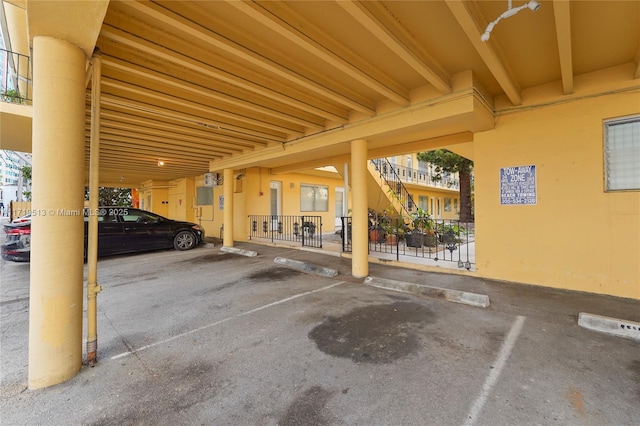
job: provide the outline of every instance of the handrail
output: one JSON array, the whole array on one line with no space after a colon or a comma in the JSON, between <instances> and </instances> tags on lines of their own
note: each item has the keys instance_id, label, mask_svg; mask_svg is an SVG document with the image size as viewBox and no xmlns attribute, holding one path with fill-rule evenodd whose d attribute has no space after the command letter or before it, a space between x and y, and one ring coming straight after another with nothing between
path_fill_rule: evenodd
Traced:
<instances>
[{"instance_id":1,"label":"handrail","mask_svg":"<svg viewBox=\"0 0 640 426\"><path fill-rule=\"evenodd\" d=\"M411 214L415 205L413 198L402 182L393 165L385 158L379 158L372 161L380 175L380 176L387 184L391 189L394 196L399 202L405 212L409 215Z\"/></svg>"},{"instance_id":2,"label":"handrail","mask_svg":"<svg viewBox=\"0 0 640 426\"><path fill-rule=\"evenodd\" d=\"M0 49L0 101L11 103L26 104L31 104L32 100L32 74L31 57L4 49Z\"/></svg>"},{"instance_id":3,"label":"handrail","mask_svg":"<svg viewBox=\"0 0 640 426\"><path fill-rule=\"evenodd\" d=\"M393 165L395 171L403 182L426 185L435 187L451 189L452 190L459 190L459 181L450 176L442 176L442 178L437 180L434 179L435 173L431 170L418 169L399 165Z\"/></svg>"}]
</instances>

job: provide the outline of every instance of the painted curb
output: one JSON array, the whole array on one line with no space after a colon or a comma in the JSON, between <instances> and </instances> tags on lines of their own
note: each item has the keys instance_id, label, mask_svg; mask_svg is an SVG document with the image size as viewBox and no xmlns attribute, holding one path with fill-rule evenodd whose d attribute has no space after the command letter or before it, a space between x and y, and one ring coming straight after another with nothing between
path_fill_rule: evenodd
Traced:
<instances>
[{"instance_id":1,"label":"painted curb","mask_svg":"<svg viewBox=\"0 0 640 426\"><path fill-rule=\"evenodd\" d=\"M225 252L232 253L244 256L250 257L254 257L258 256L256 251L248 250L241 249L233 247L228 247L224 246L222 247L221 247L220 251Z\"/></svg>"},{"instance_id":2,"label":"painted curb","mask_svg":"<svg viewBox=\"0 0 640 426\"><path fill-rule=\"evenodd\" d=\"M578 319L578 325L584 328L620 337L628 338L640 341L640 323L592 314L586 313L580 313Z\"/></svg>"},{"instance_id":3,"label":"painted curb","mask_svg":"<svg viewBox=\"0 0 640 426\"><path fill-rule=\"evenodd\" d=\"M306 272L326 277L334 277L338 275L338 271L334 269L319 266L308 263L285 258L279 257L274 258L274 263L282 264L283 265Z\"/></svg>"},{"instance_id":4,"label":"painted curb","mask_svg":"<svg viewBox=\"0 0 640 426\"><path fill-rule=\"evenodd\" d=\"M367 277L363 283L375 287L412 293L445 300L449 301L473 306L483 308L487 308L490 304L489 296L485 295L448 289L398 281L375 277Z\"/></svg>"}]
</instances>

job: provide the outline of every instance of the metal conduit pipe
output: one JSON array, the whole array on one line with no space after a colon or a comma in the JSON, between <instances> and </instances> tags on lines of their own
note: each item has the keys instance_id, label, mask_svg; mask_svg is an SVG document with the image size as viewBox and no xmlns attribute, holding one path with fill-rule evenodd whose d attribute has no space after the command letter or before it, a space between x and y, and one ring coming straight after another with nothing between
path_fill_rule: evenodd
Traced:
<instances>
[{"instance_id":1,"label":"metal conduit pipe","mask_svg":"<svg viewBox=\"0 0 640 426\"><path fill-rule=\"evenodd\" d=\"M97 282L98 223L99 193L99 170L100 136L101 66L101 57L97 49L92 58L93 67L91 98L91 122L90 145L89 210L87 260L88 277L87 282L87 339L86 343L87 357L87 364L92 365L97 361L97 294L103 289Z\"/></svg>"}]
</instances>

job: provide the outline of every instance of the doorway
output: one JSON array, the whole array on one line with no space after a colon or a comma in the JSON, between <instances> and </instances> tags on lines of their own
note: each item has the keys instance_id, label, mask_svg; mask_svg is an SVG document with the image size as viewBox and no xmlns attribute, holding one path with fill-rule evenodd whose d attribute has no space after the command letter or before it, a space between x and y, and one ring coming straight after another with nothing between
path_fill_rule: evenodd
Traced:
<instances>
[{"instance_id":1,"label":"doorway","mask_svg":"<svg viewBox=\"0 0 640 426\"><path fill-rule=\"evenodd\" d=\"M281 200L282 182L278 181L270 181L270 215L272 216L271 221L271 231L277 230L278 224L279 219L278 218L281 214L282 203Z\"/></svg>"}]
</instances>

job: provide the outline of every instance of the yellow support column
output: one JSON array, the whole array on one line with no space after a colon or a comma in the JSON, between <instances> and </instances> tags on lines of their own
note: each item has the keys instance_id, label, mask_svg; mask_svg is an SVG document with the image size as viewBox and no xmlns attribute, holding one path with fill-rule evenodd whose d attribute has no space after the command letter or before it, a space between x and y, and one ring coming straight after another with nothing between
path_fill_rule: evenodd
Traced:
<instances>
[{"instance_id":1,"label":"yellow support column","mask_svg":"<svg viewBox=\"0 0 640 426\"><path fill-rule=\"evenodd\" d=\"M223 231L223 246L229 247L233 247L234 243L233 223L234 223L233 201L234 187L234 180L233 169L225 169L223 173L224 210L223 221L224 228Z\"/></svg>"},{"instance_id":2,"label":"yellow support column","mask_svg":"<svg viewBox=\"0 0 640 426\"><path fill-rule=\"evenodd\" d=\"M37 35L33 40L34 69L33 132L33 173L32 224L30 280L29 354L28 385L30 390L58 384L74 376L82 366L83 263L84 239L83 220L84 165L85 77L86 56L80 48L61 40Z\"/></svg>"},{"instance_id":3,"label":"yellow support column","mask_svg":"<svg viewBox=\"0 0 640 426\"><path fill-rule=\"evenodd\" d=\"M351 142L352 202L352 275L357 278L363 278L368 276L368 227L367 168L367 144L366 140L356 140Z\"/></svg>"}]
</instances>

